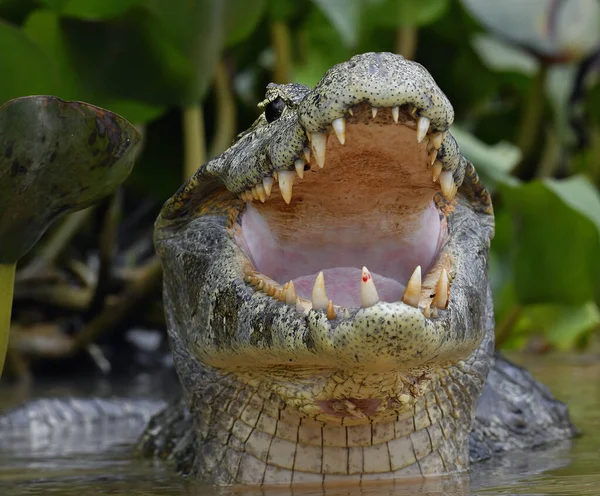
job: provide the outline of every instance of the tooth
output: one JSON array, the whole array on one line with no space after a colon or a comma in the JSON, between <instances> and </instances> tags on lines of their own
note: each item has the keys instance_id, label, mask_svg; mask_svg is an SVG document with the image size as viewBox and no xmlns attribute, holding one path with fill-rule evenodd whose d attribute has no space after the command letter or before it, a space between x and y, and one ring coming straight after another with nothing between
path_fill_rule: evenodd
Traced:
<instances>
[{"instance_id":1,"label":"tooth","mask_svg":"<svg viewBox=\"0 0 600 496\"><path fill-rule=\"evenodd\" d=\"M251 191L253 196L254 201L259 199L258 191L257 193L257 187L255 186L254 185Z\"/></svg>"},{"instance_id":2,"label":"tooth","mask_svg":"<svg viewBox=\"0 0 600 496\"><path fill-rule=\"evenodd\" d=\"M436 160L433 165L432 172L433 182L437 182L438 179L442 171L442 169L443 165L441 161L437 160Z\"/></svg>"},{"instance_id":3,"label":"tooth","mask_svg":"<svg viewBox=\"0 0 600 496\"><path fill-rule=\"evenodd\" d=\"M348 108L347 110L350 116L354 116L354 114L352 108Z\"/></svg>"},{"instance_id":4,"label":"tooth","mask_svg":"<svg viewBox=\"0 0 600 496\"><path fill-rule=\"evenodd\" d=\"M341 117L334 120L333 119L332 126L334 131L341 145L345 144L345 127L346 122L344 117Z\"/></svg>"},{"instance_id":5,"label":"tooth","mask_svg":"<svg viewBox=\"0 0 600 496\"><path fill-rule=\"evenodd\" d=\"M395 123L398 123L399 117L399 107L396 106L392 108L392 115Z\"/></svg>"},{"instance_id":6,"label":"tooth","mask_svg":"<svg viewBox=\"0 0 600 496\"><path fill-rule=\"evenodd\" d=\"M266 291L267 295L273 297L275 294L277 290L274 286L268 285L267 284Z\"/></svg>"},{"instance_id":7,"label":"tooth","mask_svg":"<svg viewBox=\"0 0 600 496\"><path fill-rule=\"evenodd\" d=\"M444 133L440 132L436 133L435 133L430 137L430 141L436 149L440 148L444 138Z\"/></svg>"},{"instance_id":8,"label":"tooth","mask_svg":"<svg viewBox=\"0 0 600 496\"><path fill-rule=\"evenodd\" d=\"M312 138L311 144L315 159L320 168L323 168L325 164L326 151L327 137L327 133L313 133Z\"/></svg>"},{"instance_id":9,"label":"tooth","mask_svg":"<svg viewBox=\"0 0 600 496\"><path fill-rule=\"evenodd\" d=\"M311 149L308 147L304 147L303 150L303 152L306 163L310 163L311 157Z\"/></svg>"},{"instance_id":10,"label":"tooth","mask_svg":"<svg viewBox=\"0 0 600 496\"><path fill-rule=\"evenodd\" d=\"M259 280L256 286L258 290L263 290L265 284L263 280Z\"/></svg>"},{"instance_id":11,"label":"tooth","mask_svg":"<svg viewBox=\"0 0 600 496\"><path fill-rule=\"evenodd\" d=\"M437 153L438 153L437 149L434 148L429 154L429 156L430 164L433 165L437 158Z\"/></svg>"},{"instance_id":12,"label":"tooth","mask_svg":"<svg viewBox=\"0 0 600 496\"><path fill-rule=\"evenodd\" d=\"M270 197L274 181L273 177L266 177L264 178L263 179L263 184L264 190L268 198L269 197Z\"/></svg>"},{"instance_id":13,"label":"tooth","mask_svg":"<svg viewBox=\"0 0 600 496\"><path fill-rule=\"evenodd\" d=\"M380 301L374 282L370 273L366 267L362 267L361 286L361 293L362 307L367 308L375 305Z\"/></svg>"},{"instance_id":14,"label":"tooth","mask_svg":"<svg viewBox=\"0 0 600 496\"><path fill-rule=\"evenodd\" d=\"M378 111L378 108L376 107L372 107L372 118L375 119Z\"/></svg>"},{"instance_id":15,"label":"tooth","mask_svg":"<svg viewBox=\"0 0 600 496\"><path fill-rule=\"evenodd\" d=\"M323 271L320 271L315 281L312 292L312 297L313 309L318 310L327 309L329 300L326 294Z\"/></svg>"},{"instance_id":16,"label":"tooth","mask_svg":"<svg viewBox=\"0 0 600 496\"><path fill-rule=\"evenodd\" d=\"M310 143L312 140L312 133L311 133L308 131L306 131L307 138Z\"/></svg>"},{"instance_id":17,"label":"tooth","mask_svg":"<svg viewBox=\"0 0 600 496\"><path fill-rule=\"evenodd\" d=\"M274 180L278 180L278 173L279 172L275 171L274 170L273 175Z\"/></svg>"},{"instance_id":18,"label":"tooth","mask_svg":"<svg viewBox=\"0 0 600 496\"><path fill-rule=\"evenodd\" d=\"M297 159L295 162L295 169L298 176L302 179L304 176L304 167L305 163L303 159Z\"/></svg>"},{"instance_id":19,"label":"tooth","mask_svg":"<svg viewBox=\"0 0 600 496\"><path fill-rule=\"evenodd\" d=\"M297 297L294 284L293 281L289 281L287 289L285 296L285 301L287 304L292 305L296 303Z\"/></svg>"},{"instance_id":20,"label":"tooth","mask_svg":"<svg viewBox=\"0 0 600 496\"><path fill-rule=\"evenodd\" d=\"M430 119L424 116L422 116L418 118L417 125L417 138L418 144L422 142L429 129L430 121Z\"/></svg>"},{"instance_id":21,"label":"tooth","mask_svg":"<svg viewBox=\"0 0 600 496\"><path fill-rule=\"evenodd\" d=\"M264 188L262 184L257 184L256 187L256 191L261 202L264 203L265 203L266 199L266 193Z\"/></svg>"},{"instance_id":22,"label":"tooth","mask_svg":"<svg viewBox=\"0 0 600 496\"><path fill-rule=\"evenodd\" d=\"M436 286L435 292L435 296L433 300L433 305L438 308L442 309L447 307L449 295L449 284L448 275L446 269L442 268L441 274Z\"/></svg>"},{"instance_id":23,"label":"tooth","mask_svg":"<svg viewBox=\"0 0 600 496\"><path fill-rule=\"evenodd\" d=\"M442 192L447 199L450 200L453 198L456 193L455 185L452 173L451 171L442 171L439 177L441 186Z\"/></svg>"},{"instance_id":24,"label":"tooth","mask_svg":"<svg viewBox=\"0 0 600 496\"><path fill-rule=\"evenodd\" d=\"M405 292L402 298L403 302L414 307L418 307L418 305L421 293L421 266L417 266L415 270L411 276L407 284Z\"/></svg>"},{"instance_id":25,"label":"tooth","mask_svg":"<svg viewBox=\"0 0 600 496\"><path fill-rule=\"evenodd\" d=\"M331 299L328 303L326 315L329 320L334 320L336 317L337 316L334 309L333 304Z\"/></svg>"},{"instance_id":26,"label":"tooth","mask_svg":"<svg viewBox=\"0 0 600 496\"><path fill-rule=\"evenodd\" d=\"M291 202L292 196L292 190L295 177L295 171L279 171L279 177L278 181L281 194L285 202L288 204Z\"/></svg>"}]
</instances>

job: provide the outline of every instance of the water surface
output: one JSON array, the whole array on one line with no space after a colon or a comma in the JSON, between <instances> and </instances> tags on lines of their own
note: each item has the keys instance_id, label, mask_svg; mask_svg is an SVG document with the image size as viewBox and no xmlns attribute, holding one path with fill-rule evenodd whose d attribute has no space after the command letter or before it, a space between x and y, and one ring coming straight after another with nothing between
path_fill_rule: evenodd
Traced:
<instances>
[{"instance_id":1,"label":"water surface","mask_svg":"<svg viewBox=\"0 0 600 496\"><path fill-rule=\"evenodd\" d=\"M600 359L596 357L575 357L555 356L543 357L515 356L514 360L528 366L535 376L549 386L558 397L569 404L572 418L583 434L580 438L533 451L511 453L501 458L474 466L469 473L450 477L411 481L404 480L354 487L306 487L257 489L253 488L213 488L180 478L160 463L136 459L131 456L131 444L139 433L137 427L115 429L107 426L105 431L81 436L81 442L61 443L61 439L40 439L35 445L27 444L0 451L0 496L47 495L81 496L93 494L167 496L183 495L193 496L400 496L417 494L446 495L476 494L481 495L600 495ZM0 390L0 409L39 394L46 396L72 394L79 396L120 394L152 397L168 395L172 387L158 387L154 377L140 377L127 386L104 383L89 385L69 384L69 388L59 387L45 388L41 391Z\"/></svg>"}]
</instances>

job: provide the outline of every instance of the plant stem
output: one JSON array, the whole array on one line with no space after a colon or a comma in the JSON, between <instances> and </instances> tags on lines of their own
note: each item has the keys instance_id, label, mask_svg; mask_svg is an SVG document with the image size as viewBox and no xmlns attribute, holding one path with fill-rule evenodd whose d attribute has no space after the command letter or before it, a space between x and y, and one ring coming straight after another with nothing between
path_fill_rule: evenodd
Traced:
<instances>
[{"instance_id":1,"label":"plant stem","mask_svg":"<svg viewBox=\"0 0 600 496\"><path fill-rule=\"evenodd\" d=\"M203 111L200 104L194 104L183 109L184 158L184 173L185 179L191 177L200 166L206 162L206 154L204 132L204 124Z\"/></svg>"},{"instance_id":2,"label":"plant stem","mask_svg":"<svg viewBox=\"0 0 600 496\"><path fill-rule=\"evenodd\" d=\"M0 263L0 376L1 376L8 346L13 296L14 284L16 267L16 263L10 264L4 264Z\"/></svg>"},{"instance_id":3,"label":"plant stem","mask_svg":"<svg viewBox=\"0 0 600 496\"><path fill-rule=\"evenodd\" d=\"M229 77L225 63L221 60L216 68L214 84L217 110L217 119L215 135L210 148L210 157L213 157L224 151L231 143L235 137L236 119L236 112L234 98Z\"/></svg>"},{"instance_id":4,"label":"plant stem","mask_svg":"<svg viewBox=\"0 0 600 496\"><path fill-rule=\"evenodd\" d=\"M527 98L516 138L516 144L520 149L522 153L522 159L515 173L518 177L527 178L534 176L535 172L527 169L533 161L535 168L535 161L530 160L541 127L544 110L545 100L545 85L548 69L548 64L541 61L539 69L532 82Z\"/></svg>"},{"instance_id":5,"label":"plant stem","mask_svg":"<svg viewBox=\"0 0 600 496\"><path fill-rule=\"evenodd\" d=\"M282 84L290 82L291 74L291 35L288 27L284 22L278 21L274 21L271 25L271 41L275 55L275 65L273 75L274 82Z\"/></svg>"},{"instance_id":6,"label":"plant stem","mask_svg":"<svg viewBox=\"0 0 600 496\"><path fill-rule=\"evenodd\" d=\"M407 25L403 25L398 28L396 42L396 52L401 55L410 60L414 60L417 45L418 31L415 26Z\"/></svg>"}]
</instances>

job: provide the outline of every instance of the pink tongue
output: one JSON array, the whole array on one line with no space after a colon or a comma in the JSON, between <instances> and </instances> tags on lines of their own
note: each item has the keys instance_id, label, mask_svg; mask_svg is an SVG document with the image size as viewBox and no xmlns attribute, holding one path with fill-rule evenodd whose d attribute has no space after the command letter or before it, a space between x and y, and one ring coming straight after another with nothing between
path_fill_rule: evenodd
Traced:
<instances>
[{"instance_id":1,"label":"pink tongue","mask_svg":"<svg viewBox=\"0 0 600 496\"><path fill-rule=\"evenodd\" d=\"M361 307L361 269L354 267L336 267L323 270L326 291L327 295L333 302L336 305L347 307ZM371 272L380 300L391 302L401 300L405 290L405 286L393 279ZM293 280L297 294L302 297L311 300L313 287L318 273L309 275L301 276Z\"/></svg>"}]
</instances>

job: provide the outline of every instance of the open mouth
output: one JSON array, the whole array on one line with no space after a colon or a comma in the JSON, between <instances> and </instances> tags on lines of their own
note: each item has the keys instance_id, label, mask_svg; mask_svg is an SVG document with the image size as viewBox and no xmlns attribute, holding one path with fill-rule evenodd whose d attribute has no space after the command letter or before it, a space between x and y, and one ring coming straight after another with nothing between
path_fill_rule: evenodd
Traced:
<instances>
[{"instance_id":1,"label":"open mouth","mask_svg":"<svg viewBox=\"0 0 600 496\"><path fill-rule=\"evenodd\" d=\"M295 170L277 172L238 195L247 203L234 236L251 264L244 279L257 290L295 307L300 313L323 309L330 320L349 315L349 309L368 308L380 302L401 302L421 309L426 317L437 316L437 309L446 309L450 296L451 258L441 256L443 247L449 236L446 213L458 190L451 171L443 170L438 154L446 133L433 129L428 118L419 115L419 109L410 104L388 108L378 108L362 103L349 108L347 116L333 120L326 133L306 133L310 146L295 161Z\"/></svg>"}]
</instances>

